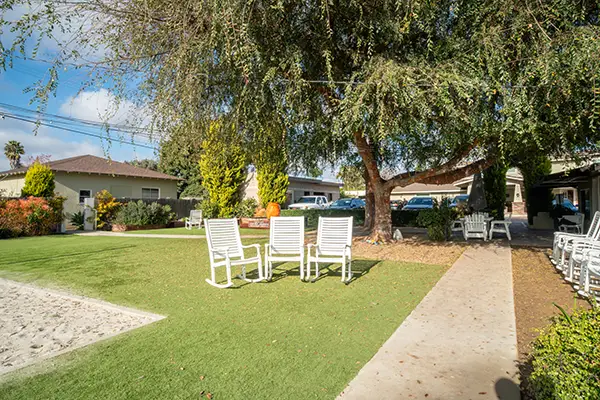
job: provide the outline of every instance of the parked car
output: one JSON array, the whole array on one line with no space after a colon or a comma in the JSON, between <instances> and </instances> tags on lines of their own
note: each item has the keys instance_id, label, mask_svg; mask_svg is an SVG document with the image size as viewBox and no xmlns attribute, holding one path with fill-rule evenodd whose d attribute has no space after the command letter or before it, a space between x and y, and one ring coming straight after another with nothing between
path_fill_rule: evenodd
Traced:
<instances>
[{"instance_id":1,"label":"parked car","mask_svg":"<svg viewBox=\"0 0 600 400\"><path fill-rule=\"evenodd\" d=\"M567 198L563 198L561 204L558 204L558 199L556 198L552 201L552 205L556 212L558 212L562 211L562 214L566 215L579 213L579 209ZM557 210L557 209L561 209L562 210Z\"/></svg>"},{"instance_id":2,"label":"parked car","mask_svg":"<svg viewBox=\"0 0 600 400\"><path fill-rule=\"evenodd\" d=\"M343 198L337 200L330 204L329 209L347 210L356 209L361 209L365 208L365 200L358 198Z\"/></svg>"},{"instance_id":3,"label":"parked car","mask_svg":"<svg viewBox=\"0 0 600 400\"><path fill-rule=\"evenodd\" d=\"M462 194L464 195L459 195L453 198L452 202L449 205L451 208L459 206L466 206L469 198L469 195L467 194Z\"/></svg>"},{"instance_id":4,"label":"parked car","mask_svg":"<svg viewBox=\"0 0 600 400\"><path fill-rule=\"evenodd\" d=\"M402 208L405 203L403 200L391 200L390 202L390 206L392 210L401 210Z\"/></svg>"},{"instance_id":5,"label":"parked car","mask_svg":"<svg viewBox=\"0 0 600 400\"><path fill-rule=\"evenodd\" d=\"M414 210L433 209L433 197L426 197L418 196L410 199L406 205L401 210Z\"/></svg>"},{"instance_id":6,"label":"parked car","mask_svg":"<svg viewBox=\"0 0 600 400\"><path fill-rule=\"evenodd\" d=\"M294 203L288 206L289 209L323 209L327 207L328 201L325 196L304 196L300 198Z\"/></svg>"}]
</instances>

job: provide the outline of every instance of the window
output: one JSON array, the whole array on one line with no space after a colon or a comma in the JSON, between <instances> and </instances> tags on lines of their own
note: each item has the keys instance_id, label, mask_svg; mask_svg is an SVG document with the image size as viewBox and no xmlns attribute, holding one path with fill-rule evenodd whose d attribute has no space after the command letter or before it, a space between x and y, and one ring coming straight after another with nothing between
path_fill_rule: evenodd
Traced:
<instances>
[{"instance_id":1,"label":"window","mask_svg":"<svg viewBox=\"0 0 600 400\"><path fill-rule=\"evenodd\" d=\"M304 191L304 196L309 196L310 195L310 191Z\"/></svg>"},{"instance_id":2,"label":"window","mask_svg":"<svg viewBox=\"0 0 600 400\"><path fill-rule=\"evenodd\" d=\"M93 197L92 196L92 191L90 190L79 190L79 202L80 204L84 204L84 199Z\"/></svg>"},{"instance_id":3,"label":"window","mask_svg":"<svg viewBox=\"0 0 600 400\"><path fill-rule=\"evenodd\" d=\"M160 196L160 192L158 188L142 188L142 199L158 199Z\"/></svg>"},{"instance_id":4,"label":"window","mask_svg":"<svg viewBox=\"0 0 600 400\"><path fill-rule=\"evenodd\" d=\"M328 194L329 201L332 201L333 197L333 194L331 193Z\"/></svg>"}]
</instances>

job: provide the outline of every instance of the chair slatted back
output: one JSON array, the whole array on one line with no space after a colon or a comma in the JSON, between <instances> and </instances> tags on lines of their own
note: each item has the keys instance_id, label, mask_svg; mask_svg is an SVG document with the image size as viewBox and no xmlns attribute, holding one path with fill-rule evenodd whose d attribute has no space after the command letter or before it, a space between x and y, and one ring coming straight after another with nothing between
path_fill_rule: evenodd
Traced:
<instances>
[{"instance_id":1,"label":"chair slatted back","mask_svg":"<svg viewBox=\"0 0 600 400\"><path fill-rule=\"evenodd\" d=\"M600 211L596 211L593 218L589 228L586 234L586 238L593 239L597 239L597 238L600 234Z\"/></svg>"},{"instance_id":2,"label":"chair slatted back","mask_svg":"<svg viewBox=\"0 0 600 400\"><path fill-rule=\"evenodd\" d=\"M190 212L189 221L193 223L198 223L202 221L202 210L191 210Z\"/></svg>"},{"instance_id":3,"label":"chair slatted back","mask_svg":"<svg viewBox=\"0 0 600 400\"><path fill-rule=\"evenodd\" d=\"M317 240L317 244L321 253L328 255L343 255L346 246L351 246L352 240L353 217L331 218L323 217L319 217Z\"/></svg>"},{"instance_id":4,"label":"chair slatted back","mask_svg":"<svg viewBox=\"0 0 600 400\"><path fill-rule=\"evenodd\" d=\"M483 214L476 213L471 215L467 215L465 218L465 230L472 232L481 232L485 231L486 227L485 215Z\"/></svg>"},{"instance_id":5,"label":"chair slatted back","mask_svg":"<svg viewBox=\"0 0 600 400\"><path fill-rule=\"evenodd\" d=\"M304 245L304 217L270 217L270 238L271 252L275 254L300 254Z\"/></svg>"},{"instance_id":6,"label":"chair slatted back","mask_svg":"<svg viewBox=\"0 0 600 400\"><path fill-rule=\"evenodd\" d=\"M229 249L229 257L243 257L243 252L238 223L236 218L231 219L206 219L204 220L208 245L210 250L219 250L224 253L226 249ZM225 258L224 255L216 254L214 256L215 259L221 259Z\"/></svg>"}]
</instances>

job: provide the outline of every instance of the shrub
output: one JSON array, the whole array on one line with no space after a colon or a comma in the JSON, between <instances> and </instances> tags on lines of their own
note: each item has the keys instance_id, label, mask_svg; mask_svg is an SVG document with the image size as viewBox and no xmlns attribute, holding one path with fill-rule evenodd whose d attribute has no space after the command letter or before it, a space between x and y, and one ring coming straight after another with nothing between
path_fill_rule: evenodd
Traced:
<instances>
[{"instance_id":1,"label":"shrub","mask_svg":"<svg viewBox=\"0 0 600 400\"><path fill-rule=\"evenodd\" d=\"M70 215L70 222L75 226L77 230L83 230L84 228L84 215L83 211L79 211L75 213Z\"/></svg>"},{"instance_id":2,"label":"shrub","mask_svg":"<svg viewBox=\"0 0 600 400\"><path fill-rule=\"evenodd\" d=\"M100 230L106 227L111 224L112 221L115 217L122 205L119 201L118 203L115 198L106 190L102 190L96 194L97 203L96 210L97 213L96 218L97 226Z\"/></svg>"},{"instance_id":3,"label":"shrub","mask_svg":"<svg viewBox=\"0 0 600 400\"><path fill-rule=\"evenodd\" d=\"M204 218L218 218L219 214L219 210L217 204L212 202L210 199L206 199L201 202L196 204L196 209L202 210L203 219Z\"/></svg>"},{"instance_id":4,"label":"shrub","mask_svg":"<svg viewBox=\"0 0 600 400\"><path fill-rule=\"evenodd\" d=\"M560 315L553 318L553 323L543 331L533 344L533 350L531 355L532 371L529 380L529 389L535 399L600 399L600 307L595 307L591 310L577 310L570 316L564 312Z\"/></svg>"},{"instance_id":5,"label":"shrub","mask_svg":"<svg viewBox=\"0 0 600 400\"><path fill-rule=\"evenodd\" d=\"M504 211L506 200L506 173L509 169L501 162L497 162L484 171L483 177L486 201L491 216L500 220L504 219Z\"/></svg>"},{"instance_id":6,"label":"shrub","mask_svg":"<svg viewBox=\"0 0 600 400\"><path fill-rule=\"evenodd\" d=\"M455 210L449 207L449 200L445 198L440 202L434 200L433 208L428 210L421 210L418 215L417 220L417 224L420 226L426 227L429 239L436 241L448 240L451 235L451 223L455 220L456 214Z\"/></svg>"},{"instance_id":7,"label":"shrub","mask_svg":"<svg viewBox=\"0 0 600 400\"><path fill-rule=\"evenodd\" d=\"M113 221L115 224L136 226L155 225L165 225L172 219L171 211L171 207L167 205L163 206L155 202L147 205L143 200L139 200L136 202L129 202L118 211Z\"/></svg>"},{"instance_id":8,"label":"shrub","mask_svg":"<svg viewBox=\"0 0 600 400\"><path fill-rule=\"evenodd\" d=\"M22 197L27 197L31 196L48 198L54 196L55 183L54 180L54 175L49 167L36 161L34 164L29 167L25 176L25 182L21 192Z\"/></svg>"},{"instance_id":9,"label":"shrub","mask_svg":"<svg viewBox=\"0 0 600 400\"><path fill-rule=\"evenodd\" d=\"M63 218L62 209L64 198L47 199L32 197L26 199L8 200L0 204L0 236L5 237L30 236L36 236L49 234L55 228L57 224L61 223Z\"/></svg>"},{"instance_id":10,"label":"shrub","mask_svg":"<svg viewBox=\"0 0 600 400\"><path fill-rule=\"evenodd\" d=\"M253 217L255 213L258 206L257 200L253 198L248 198L239 203L234 214L238 217L243 217L248 218Z\"/></svg>"},{"instance_id":11,"label":"shrub","mask_svg":"<svg viewBox=\"0 0 600 400\"><path fill-rule=\"evenodd\" d=\"M205 139L202 144L203 152L200 158L199 167L203 179L202 184L207 189L211 203L218 211L218 217L232 217L240 200L240 189L246 178L247 155L242 146L235 125L227 129L221 123L215 122L210 125Z\"/></svg>"}]
</instances>

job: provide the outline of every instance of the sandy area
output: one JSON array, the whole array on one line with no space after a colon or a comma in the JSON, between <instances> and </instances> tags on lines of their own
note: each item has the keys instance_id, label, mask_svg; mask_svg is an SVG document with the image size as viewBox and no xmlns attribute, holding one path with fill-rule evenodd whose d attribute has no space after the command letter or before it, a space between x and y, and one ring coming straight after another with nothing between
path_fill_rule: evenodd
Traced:
<instances>
[{"instance_id":1,"label":"sandy area","mask_svg":"<svg viewBox=\"0 0 600 400\"><path fill-rule=\"evenodd\" d=\"M352 249L353 257L360 258L409 262L415 262L433 265L440 265L449 267L456 261L466 248L466 244L454 242L434 242L424 239L416 237L411 237L393 243L382 245L373 245L365 242L363 238L356 238L353 242L353 247Z\"/></svg>"},{"instance_id":2,"label":"sandy area","mask_svg":"<svg viewBox=\"0 0 600 400\"><path fill-rule=\"evenodd\" d=\"M42 359L57 355L150 323L163 317L117 306L96 300L38 288L6 280L0 278L0 375Z\"/></svg>"}]
</instances>

